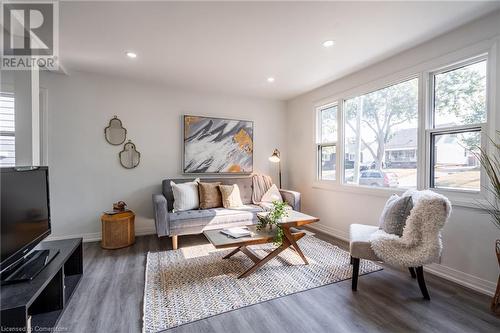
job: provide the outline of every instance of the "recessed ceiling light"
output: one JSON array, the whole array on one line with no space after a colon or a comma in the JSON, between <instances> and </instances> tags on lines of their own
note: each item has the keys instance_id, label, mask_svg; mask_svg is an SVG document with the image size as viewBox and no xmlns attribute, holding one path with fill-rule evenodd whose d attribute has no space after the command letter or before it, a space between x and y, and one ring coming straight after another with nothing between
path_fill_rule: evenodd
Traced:
<instances>
[{"instance_id":1,"label":"recessed ceiling light","mask_svg":"<svg viewBox=\"0 0 500 333\"><path fill-rule=\"evenodd\" d=\"M268 77L267 80L267 82L272 83L276 80L275 79L274 77Z\"/></svg>"},{"instance_id":2,"label":"recessed ceiling light","mask_svg":"<svg viewBox=\"0 0 500 333\"><path fill-rule=\"evenodd\" d=\"M129 58L136 58L137 56L137 54L133 52L129 51L127 51L126 54Z\"/></svg>"},{"instance_id":3,"label":"recessed ceiling light","mask_svg":"<svg viewBox=\"0 0 500 333\"><path fill-rule=\"evenodd\" d=\"M327 48L331 47L335 45L335 41L331 40L326 40L328 41L325 41L321 44L326 48Z\"/></svg>"}]
</instances>

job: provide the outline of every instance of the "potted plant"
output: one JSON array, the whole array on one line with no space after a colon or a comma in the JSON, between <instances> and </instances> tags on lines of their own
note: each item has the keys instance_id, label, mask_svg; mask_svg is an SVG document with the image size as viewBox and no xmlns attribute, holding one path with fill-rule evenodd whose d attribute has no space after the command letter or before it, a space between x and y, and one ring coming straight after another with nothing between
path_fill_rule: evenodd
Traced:
<instances>
[{"instance_id":1,"label":"potted plant","mask_svg":"<svg viewBox=\"0 0 500 333\"><path fill-rule=\"evenodd\" d=\"M494 225L500 229L500 143L490 139L494 149L494 151L490 156L485 149L479 148L481 154L478 154L478 158L490 181L492 187L486 187L487 191L491 193L492 199L488 199L488 204L481 206L491 215ZM496 291L491 303L491 310L495 312L500 304L500 273L499 276ZM499 265L500 267L500 239L497 239L495 243L495 249ZM500 137L500 131L497 131L497 137Z\"/></svg>"},{"instance_id":2,"label":"potted plant","mask_svg":"<svg viewBox=\"0 0 500 333\"><path fill-rule=\"evenodd\" d=\"M257 214L259 221L257 226L257 230L263 230L267 225L271 231L272 227L276 228L276 235L274 239L273 243L278 246L282 244L284 235L283 230L279 223L282 219L284 217L288 216L288 213L286 209L287 205L285 202L274 201L272 209L268 213L264 215Z\"/></svg>"}]
</instances>

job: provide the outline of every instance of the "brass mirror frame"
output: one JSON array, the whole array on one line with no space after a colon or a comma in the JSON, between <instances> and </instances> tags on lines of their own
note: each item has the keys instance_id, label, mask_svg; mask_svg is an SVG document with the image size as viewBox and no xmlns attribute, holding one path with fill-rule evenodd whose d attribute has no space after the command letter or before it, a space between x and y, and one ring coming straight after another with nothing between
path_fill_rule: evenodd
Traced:
<instances>
[{"instance_id":1,"label":"brass mirror frame","mask_svg":"<svg viewBox=\"0 0 500 333\"><path fill-rule=\"evenodd\" d=\"M115 115L112 119L109 120L109 123L107 127L105 127L104 131L105 139L109 144L117 146L122 144L126 141L127 135L127 129L123 127L122 121ZM112 127L112 122L114 121L118 121L120 125L120 128L124 130L124 136L122 141L118 143L114 143L109 140L108 137L108 132Z\"/></svg>"},{"instance_id":2,"label":"brass mirror frame","mask_svg":"<svg viewBox=\"0 0 500 333\"><path fill-rule=\"evenodd\" d=\"M130 140L128 140L126 144L125 142L122 152L121 150L119 154L119 159L121 166L127 169L132 169L137 167L140 163L141 153L136 149L136 145ZM135 165L129 166L124 165L122 161L122 154L126 152L128 150L126 149L128 145L131 145L133 149L137 154L137 162Z\"/></svg>"}]
</instances>

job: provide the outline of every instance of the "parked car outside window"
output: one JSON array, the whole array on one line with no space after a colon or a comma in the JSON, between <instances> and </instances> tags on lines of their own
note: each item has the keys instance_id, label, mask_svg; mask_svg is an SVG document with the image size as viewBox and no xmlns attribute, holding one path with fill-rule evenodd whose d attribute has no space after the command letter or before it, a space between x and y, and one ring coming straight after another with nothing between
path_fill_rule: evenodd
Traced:
<instances>
[{"instance_id":1,"label":"parked car outside window","mask_svg":"<svg viewBox=\"0 0 500 333\"><path fill-rule=\"evenodd\" d=\"M359 182L360 185L372 186L381 187L398 187L399 183L397 175L394 173L387 172L376 170L367 170L361 172Z\"/></svg>"}]
</instances>

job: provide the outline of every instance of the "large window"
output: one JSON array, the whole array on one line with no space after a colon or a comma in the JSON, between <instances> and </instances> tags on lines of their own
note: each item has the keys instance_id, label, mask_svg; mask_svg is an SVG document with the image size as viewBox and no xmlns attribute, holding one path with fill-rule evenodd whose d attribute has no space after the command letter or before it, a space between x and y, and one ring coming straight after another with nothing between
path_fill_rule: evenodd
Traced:
<instances>
[{"instance_id":1,"label":"large window","mask_svg":"<svg viewBox=\"0 0 500 333\"><path fill-rule=\"evenodd\" d=\"M377 187L417 187L417 172L418 142L417 138L418 118L418 79L414 78L370 93L345 100L344 105L344 183L356 184Z\"/></svg>"},{"instance_id":2,"label":"large window","mask_svg":"<svg viewBox=\"0 0 500 333\"><path fill-rule=\"evenodd\" d=\"M432 120L432 128L430 132L431 169L430 180L430 187L441 188L480 191L480 165L476 157L477 151L481 144L481 127L487 118L486 96L487 86L486 74L487 70L487 62L484 58L476 62L461 64L432 74L432 83L433 103L431 112Z\"/></svg>"},{"instance_id":3,"label":"large window","mask_svg":"<svg viewBox=\"0 0 500 333\"><path fill-rule=\"evenodd\" d=\"M487 133L494 128L489 128L488 109L493 100L489 100L489 85L495 86L495 77L489 78L490 69L488 63L494 55L486 54L486 49L483 55L473 55L465 60L446 56L418 66L421 70L407 73L406 79L402 76L399 82L391 85L372 83L370 92L362 94L358 88L348 91L330 104L317 109L317 134L318 180L337 180L332 183L317 184L328 187L343 184L374 188L396 189L417 188L422 190L428 188L440 190L458 202L466 204L487 194L482 189L481 165L477 159L481 149L488 149ZM441 66L446 57L449 65ZM358 191L351 186L349 190Z\"/></svg>"},{"instance_id":4,"label":"large window","mask_svg":"<svg viewBox=\"0 0 500 333\"><path fill-rule=\"evenodd\" d=\"M15 115L14 94L8 93L0 92L0 166L15 166Z\"/></svg>"},{"instance_id":5,"label":"large window","mask_svg":"<svg viewBox=\"0 0 500 333\"><path fill-rule=\"evenodd\" d=\"M318 121L318 136L317 140L318 158L318 175L320 179L329 180L336 180L336 156L337 134L337 105L328 105L317 109Z\"/></svg>"}]
</instances>

